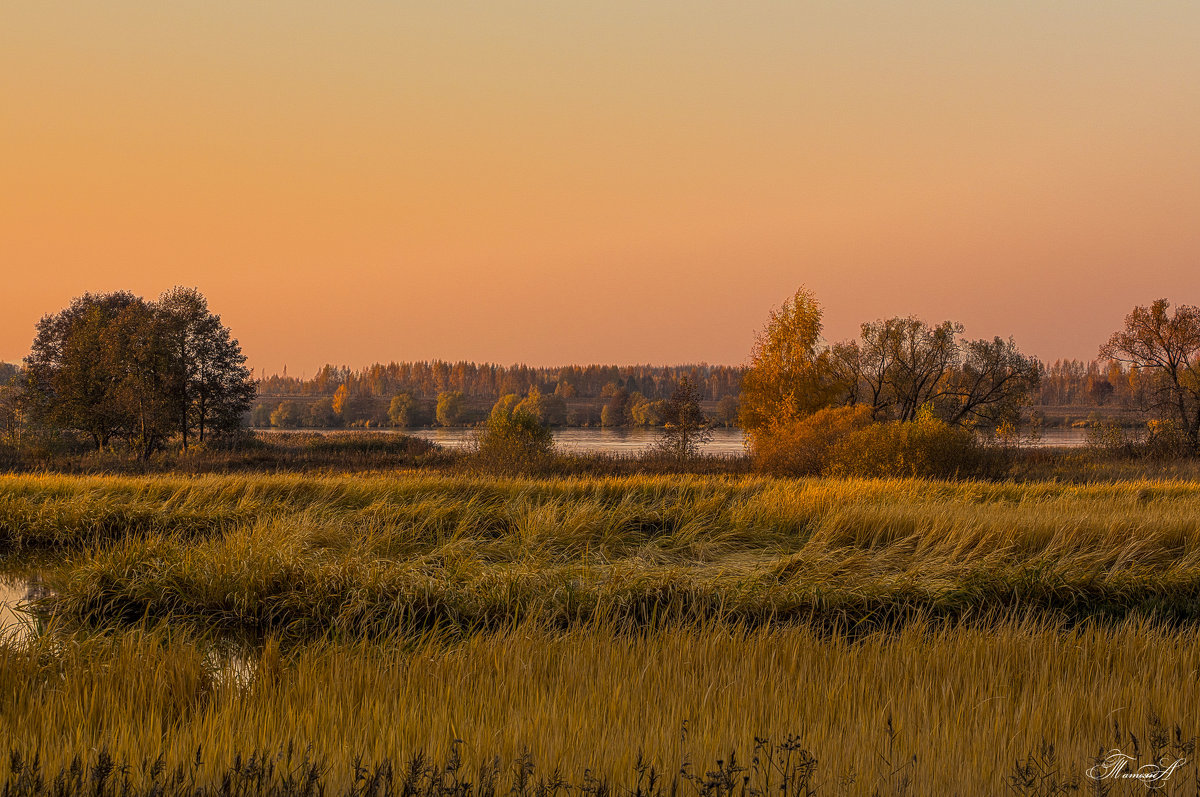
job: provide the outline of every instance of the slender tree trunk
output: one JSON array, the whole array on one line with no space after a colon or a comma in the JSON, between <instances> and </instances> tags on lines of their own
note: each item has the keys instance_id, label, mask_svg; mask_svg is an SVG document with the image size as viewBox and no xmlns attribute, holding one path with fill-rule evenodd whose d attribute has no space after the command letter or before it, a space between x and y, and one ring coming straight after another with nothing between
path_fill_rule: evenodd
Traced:
<instances>
[{"instance_id":1,"label":"slender tree trunk","mask_svg":"<svg viewBox=\"0 0 1200 797\"><path fill-rule=\"evenodd\" d=\"M207 411L206 406L205 394L202 390L198 398L198 417L199 439L202 445L205 440L206 416Z\"/></svg>"},{"instance_id":2,"label":"slender tree trunk","mask_svg":"<svg viewBox=\"0 0 1200 797\"><path fill-rule=\"evenodd\" d=\"M180 351L180 368L182 373L179 398L180 402L180 428L183 452L188 451L188 388L186 344L181 344Z\"/></svg>"},{"instance_id":3,"label":"slender tree trunk","mask_svg":"<svg viewBox=\"0 0 1200 797\"><path fill-rule=\"evenodd\" d=\"M141 449L141 459L144 461L149 459L148 453L147 434L144 409L139 420L140 429L139 442Z\"/></svg>"}]
</instances>

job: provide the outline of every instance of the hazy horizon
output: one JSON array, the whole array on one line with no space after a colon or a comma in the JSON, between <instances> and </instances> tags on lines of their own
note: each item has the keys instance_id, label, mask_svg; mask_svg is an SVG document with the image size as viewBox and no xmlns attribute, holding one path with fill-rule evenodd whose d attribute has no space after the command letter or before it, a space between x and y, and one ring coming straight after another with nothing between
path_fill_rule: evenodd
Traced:
<instances>
[{"instance_id":1,"label":"hazy horizon","mask_svg":"<svg viewBox=\"0 0 1200 797\"><path fill-rule=\"evenodd\" d=\"M0 259L7 271L0 299L0 360L17 361L27 352L37 319L83 293L127 289L150 298L177 284L199 287L238 338L256 370L310 375L322 365L439 359L543 366L569 363L741 364L770 309L805 283L824 303L827 340L853 337L862 321L897 315L962 321L969 337L1013 336L1023 351L1046 359L1091 358L1132 307L1164 296L1177 304L1200 304L1200 5L1189 3L883 3L500 3L466 9L449 4L267 2L161 3L127 0L85 6L49 0L0 9L0 145L11 155L0 194Z\"/></svg>"}]
</instances>

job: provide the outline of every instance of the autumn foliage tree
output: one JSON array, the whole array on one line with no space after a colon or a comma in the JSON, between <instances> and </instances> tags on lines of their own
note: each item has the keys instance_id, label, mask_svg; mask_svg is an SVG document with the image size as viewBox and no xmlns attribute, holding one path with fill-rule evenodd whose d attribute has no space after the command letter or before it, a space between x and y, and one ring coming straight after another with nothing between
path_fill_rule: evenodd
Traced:
<instances>
[{"instance_id":1,"label":"autumn foliage tree","mask_svg":"<svg viewBox=\"0 0 1200 797\"><path fill-rule=\"evenodd\" d=\"M519 408L536 418L539 423L550 426L557 426L565 423L566 413L566 405L564 400L560 395L543 393L535 386L529 390L527 395L520 403Z\"/></svg>"},{"instance_id":2,"label":"autumn foliage tree","mask_svg":"<svg viewBox=\"0 0 1200 797\"><path fill-rule=\"evenodd\" d=\"M740 416L758 461L780 471L807 472L822 457L797 454L793 449L806 446L832 450L833 440L868 420L907 425L923 419L922 431L938 430L938 435L919 435L911 429L891 430L897 440L919 440L923 446L935 437L949 439L958 434L947 429L993 428L1002 423L1015 421L1041 376L1038 360L1021 353L1012 339L962 341L963 325L949 321L933 325L915 317L899 317L862 324L860 338L827 346L821 341L821 308L813 295L802 288L771 316L756 341L743 382ZM815 414L837 406L865 408L852 413Z\"/></svg>"},{"instance_id":3,"label":"autumn foliage tree","mask_svg":"<svg viewBox=\"0 0 1200 797\"><path fill-rule=\"evenodd\" d=\"M123 379L123 373L110 371L115 359L107 355L106 333L120 332L120 319L124 309L144 301L126 291L101 295L86 294L58 313L45 316L39 321L30 354L26 358L25 406L32 420L42 426L77 431L90 437L97 448L105 447L111 438L120 431L124 420L113 387Z\"/></svg>"},{"instance_id":4,"label":"autumn foliage tree","mask_svg":"<svg viewBox=\"0 0 1200 797\"><path fill-rule=\"evenodd\" d=\"M601 411L601 424L605 427L613 427L625 425L626 417L626 411L630 396L624 388L615 387L606 395L607 400Z\"/></svg>"},{"instance_id":5,"label":"autumn foliage tree","mask_svg":"<svg viewBox=\"0 0 1200 797\"><path fill-rule=\"evenodd\" d=\"M1192 453L1200 452L1200 308L1183 304L1170 313L1170 303L1165 299L1160 299L1147 306L1136 306L1126 318L1124 327L1113 334L1100 351L1100 356L1131 365L1139 385L1143 405L1158 413L1161 419L1175 424Z\"/></svg>"},{"instance_id":6,"label":"autumn foliage tree","mask_svg":"<svg viewBox=\"0 0 1200 797\"><path fill-rule=\"evenodd\" d=\"M437 423L442 426L454 426L462 423L465 410L464 394L460 391L444 391L438 394L435 415Z\"/></svg>"},{"instance_id":7,"label":"autumn foliage tree","mask_svg":"<svg viewBox=\"0 0 1200 797\"><path fill-rule=\"evenodd\" d=\"M401 392L392 397L388 411L388 418L394 426L405 427L413 425L414 418L415 400L411 393Z\"/></svg>"},{"instance_id":8,"label":"autumn foliage tree","mask_svg":"<svg viewBox=\"0 0 1200 797\"><path fill-rule=\"evenodd\" d=\"M338 422L348 426L367 420L371 410L370 398L342 383L337 389L331 400L332 410Z\"/></svg>"},{"instance_id":9,"label":"autumn foliage tree","mask_svg":"<svg viewBox=\"0 0 1200 797\"><path fill-rule=\"evenodd\" d=\"M757 337L751 354L749 366L743 378L740 411L741 424L752 437L796 421L827 405L834 399L835 387L828 353L821 344L822 310L814 295L805 288L801 288L779 308L772 310L765 327Z\"/></svg>"}]
</instances>

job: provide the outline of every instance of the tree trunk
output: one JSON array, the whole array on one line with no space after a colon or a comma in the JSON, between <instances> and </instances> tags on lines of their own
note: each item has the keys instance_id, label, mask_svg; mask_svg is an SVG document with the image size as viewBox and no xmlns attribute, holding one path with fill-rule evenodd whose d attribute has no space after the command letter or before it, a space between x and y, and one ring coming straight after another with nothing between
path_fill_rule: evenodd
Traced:
<instances>
[{"instance_id":1,"label":"tree trunk","mask_svg":"<svg viewBox=\"0 0 1200 797\"><path fill-rule=\"evenodd\" d=\"M185 453L188 449L188 384L187 361L187 351L186 342L180 345L180 368L182 372L182 378L180 386L180 428L182 444L182 449Z\"/></svg>"},{"instance_id":2,"label":"tree trunk","mask_svg":"<svg viewBox=\"0 0 1200 797\"><path fill-rule=\"evenodd\" d=\"M198 416L199 438L202 445L205 442L206 412L205 392L201 391L198 401Z\"/></svg>"}]
</instances>

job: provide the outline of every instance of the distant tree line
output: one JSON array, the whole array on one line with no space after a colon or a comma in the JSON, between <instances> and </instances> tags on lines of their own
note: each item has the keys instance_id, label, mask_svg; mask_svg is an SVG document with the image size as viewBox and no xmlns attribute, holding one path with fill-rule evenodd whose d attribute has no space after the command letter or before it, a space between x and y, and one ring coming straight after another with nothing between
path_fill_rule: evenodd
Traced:
<instances>
[{"instance_id":1,"label":"distant tree line","mask_svg":"<svg viewBox=\"0 0 1200 797\"><path fill-rule=\"evenodd\" d=\"M145 458L174 440L185 450L191 443L226 437L239 431L255 396L255 385L238 343L196 290L176 287L152 302L127 292L82 295L60 312L44 316L37 324L35 337L21 372L10 376L0 394L0 425L84 436L98 451L118 444ZM5 368L0 376L13 373Z\"/></svg>"},{"instance_id":2,"label":"distant tree line","mask_svg":"<svg viewBox=\"0 0 1200 797\"><path fill-rule=\"evenodd\" d=\"M273 375L258 379L260 398L333 396L341 387L361 395L389 398L404 393L418 400L434 400L442 392L458 390L467 399L493 400L508 394L527 395L534 386L541 392L568 398L590 399L609 398L618 388L654 400L668 399L679 379L686 375L696 386L705 402L739 395L745 366L576 366L544 368L433 361L370 366L359 371L325 364L312 379ZM1031 404L1045 406L1139 406L1145 390L1135 369L1126 363L1108 359L1039 361L1040 382L1031 395ZM882 322L873 322L869 335L877 330Z\"/></svg>"},{"instance_id":3,"label":"distant tree line","mask_svg":"<svg viewBox=\"0 0 1200 797\"><path fill-rule=\"evenodd\" d=\"M609 384L597 398L575 397L566 400L558 393L544 392L535 385L524 394L507 393L492 401L482 397L470 398L461 390L444 390L429 398L421 398L408 391L381 397L353 392L343 384L331 396L259 397L251 413L251 425L255 427L297 428L450 427L482 424L489 419L493 408L501 404L513 410L520 404L522 412L548 427L599 427L662 428L671 421L671 399L651 399L638 392L631 392L614 382ZM739 403L736 396L728 395L717 401L704 401L709 422L729 427L737 424ZM700 406L699 389L685 376L679 379L688 383Z\"/></svg>"},{"instance_id":4,"label":"distant tree line","mask_svg":"<svg viewBox=\"0 0 1200 797\"><path fill-rule=\"evenodd\" d=\"M1033 404L1050 407L1118 407L1134 409L1143 406L1145 402L1146 381L1137 369L1117 360L1097 359L1086 361L1075 359L1060 359L1050 363L1043 363L1041 382L1033 397Z\"/></svg>"},{"instance_id":5,"label":"distant tree line","mask_svg":"<svg viewBox=\"0 0 1200 797\"><path fill-rule=\"evenodd\" d=\"M259 398L252 414L253 426L334 428L364 426L454 426L485 422L496 401L522 402L526 411L548 426L622 426L663 427L666 423L666 406L682 379L687 379L700 401L708 402L713 420L726 425L735 424L742 367L695 365L674 366L571 366L544 368L458 362L430 361L426 362L378 364L358 371L326 364L310 380L276 375L259 378Z\"/></svg>"},{"instance_id":6,"label":"distant tree line","mask_svg":"<svg viewBox=\"0 0 1200 797\"><path fill-rule=\"evenodd\" d=\"M491 404L507 396L528 397L545 423L554 426L657 427L665 424L664 407L681 377L691 380L712 421L729 427L738 424L744 366L572 366L559 369L435 362L373 366L359 371L326 365L311 380L272 375L259 380L259 399L252 419L255 426L334 428L352 426L453 426L485 420ZM972 374L984 380L975 385L976 392L1005 360L1022 367L1025 378L1035 366L1039 379L1030 380L1020 403L1030 408L1057 407L1143 409L1147 401L1145 376L1131 365L1108 359L1060 359L1048 364L1018 353L1008 340L961 342L961 326L948 321L936 326L910 317L864 323L861 338L832 345L823 366L841 373L845 404L870 403L877 418L898 411L899 417L911 419L920 405L934 399L944 404L971 390L960 378ZM951 355L969 358L956 386L922 369L949 370ZM1003 385L992 384L993 399L1014 397ZM958 406L965 415L973 415L979 402L972 400ZM1003 402L990 400L984 404L994 410ZM999 412L979 421L997 422ZM499 396L494 393L496 383L506 388ZM1013 404L1009 401L1007 416L1013 418Z\"/></svg>"},{"instance_id":7,"label":"distant tree line","mask_svg":"<svg viewBox=\"0 0 1200 797\"><path fill-rule=\"evenodd\" d=\"M406 392L417 399L434 399L443 392L458 391L467 399L485 399L492 402L508 394L526 395L533 389L565 399L596 399L617 388L642 395L649 399L669 399L682 377L687 377L699 390L701 399L714 401L738 393L743 369L737 366L686 365L676 366L634 365L630 366L600 365L549 367L434 361L377 364L358 370L325 364L312 378L304 379L283 375L262 376L258 383L260 397L332 396L343 386L351 394L385 398Z\"/></svg>"}]
</instances>

